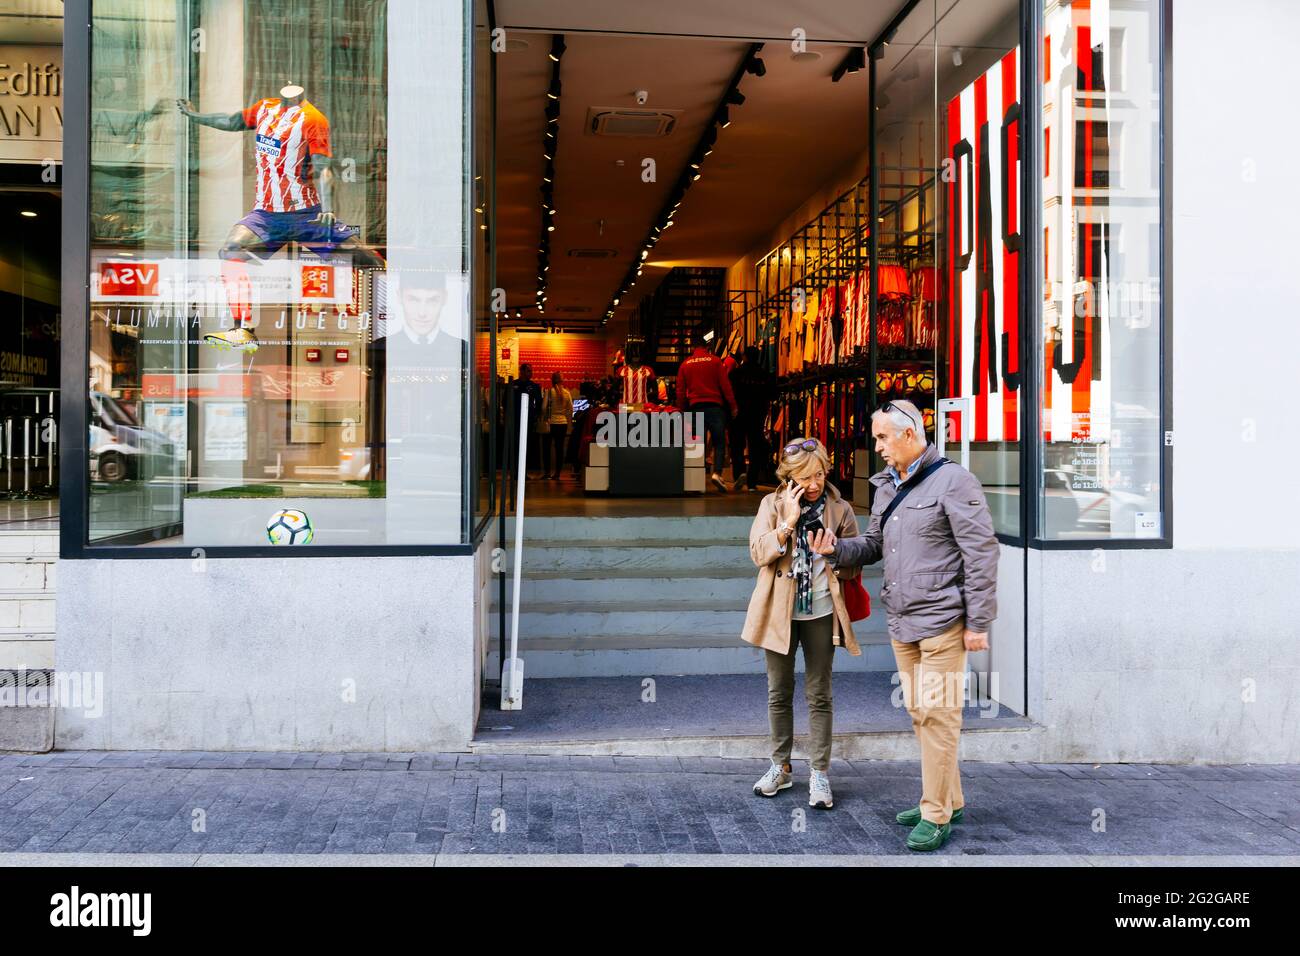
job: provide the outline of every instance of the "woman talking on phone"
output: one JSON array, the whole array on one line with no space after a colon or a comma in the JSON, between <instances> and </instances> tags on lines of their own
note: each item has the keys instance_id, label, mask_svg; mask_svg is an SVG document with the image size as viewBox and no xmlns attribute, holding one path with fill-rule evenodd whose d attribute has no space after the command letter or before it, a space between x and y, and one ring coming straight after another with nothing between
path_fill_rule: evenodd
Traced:
<instances>
[{"instance_id":1,"label":"woman talking on phone","mask_svg":"<svg viewBox=\"0 0 1300 956\"><path fill-rule=\"evenodd\" d=\"M811 734L809 806L828 809L834 804L828 776L832 735L832 665L835 646L845 646L854 657L861 653L853 634L841 582L860 575L860 567L842 571L830 568L821 556L810 549L809 535L824 527L839 537L858 535L858 524L852 507L827 480L831 460L819 440L797 439L783 447L777 473L781 485L762 499L749 535L750 553L760 572L748 609L742 639L765 649L772 766L754 786L754 793L769 798L792 786L793 701L796 647L802 647L805 669L805 688Z\"/></svg>"}]
</instances>

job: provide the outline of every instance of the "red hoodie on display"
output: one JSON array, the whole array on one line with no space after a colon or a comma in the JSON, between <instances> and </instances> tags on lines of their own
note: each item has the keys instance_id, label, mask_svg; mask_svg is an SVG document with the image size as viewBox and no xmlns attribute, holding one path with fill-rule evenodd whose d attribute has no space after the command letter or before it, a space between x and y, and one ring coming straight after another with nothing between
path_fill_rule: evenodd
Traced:
<instances>
[{"instance_id":1,"label":"red hoodie on display","mask_svg":"<svg viewBox=\"0 0 1300 956\"><path fill-rule=\"evenodd\" d=\"M678 373L677 386L679 405L686 410L697 404L714 404L728 407L734 417L737 413L737 406L730 382L724 371L722 361L703 347L697 347L692 356L681 363Z\"/></svg>"}]
</instances>

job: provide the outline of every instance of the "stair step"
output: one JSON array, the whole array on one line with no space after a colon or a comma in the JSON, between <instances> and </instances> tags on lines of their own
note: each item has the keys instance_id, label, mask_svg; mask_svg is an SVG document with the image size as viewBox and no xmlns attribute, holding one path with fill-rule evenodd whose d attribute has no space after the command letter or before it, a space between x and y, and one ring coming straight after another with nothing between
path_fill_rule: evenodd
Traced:
<instances>
[{"instance_id":1,"label":"stair step","mask_svg":"<svg viewBox=\"0 0 1300 956\"><path fill-rule=\"evenodd\" d=\"M524 580L596 580L615 578L621 581L675 580L694 581L705 579L722 579L741 578L752 581L756 575L756 568L750 567L725 567L709 570L708 574L672 575L663 569L649 568L630 568L618 569L613 573L594 568L563 571L540 569L525 567L520 574Z\"/></svg>"},{"instance_id":2,"label":"stair step","mask_svg":"<svg viewBox=\"0 0 1300 956\"><path fill-rule=\"evenodd\" d=\"M687 545L680 543L652 546L624 544L609 546L558 544L551 546L526 548L523 558L523 568L558 571L603 569L610 573L633 569L649 569L674 572L711 570L725 568L753 568L747 547L732 545Z\"/></svg>"},{"instance_id":3,"label":"stair step","mask_svg":"<svg viewBox=\"0 0 1300 956\"><path fill-rule=\"evenodd\" d=\"M595 605L607 607L609 602L623 602L630 598L653 603L655 609L684 599L711 603L713 607L728 602L740 602L745 607L753 591L755 576L752 572L727 575L716 569L708 569L695 576L664 576L660 570L637 577L591 573L583 577L570 576L563 572L548 572L549 577L523 577L520 602L529 610L537 609L538 603L570 602L580 603L588 609ZM514 594L513 579L507 579L507 601L512 603Z\"/></svg>"},{"instance_id":4,"label":"stair step","mask_svg":"<svg viewBox=\"0 0 1300 956\"><path fill-rule=\"evenodd\" d=\"M707 609L664 609L655 611L644 608L629 608L624 610L536 611L521 608L520 633L530 637L598 635L627 635L669 633L715 633L739 635L744 625L745 607L718 610L715 605Z\"/></svg>"},{"instance_id":5,"label":"stair step","mask_svg":"<svg viewBox=\"0 0 1300 956\"><path fill-rule=\"evenodd\" d=\"M525 680L564 677L739 674L765 672L765 651L734 638L728 643L703 643L624 648L609 647L585 649L538 646L520 639L519 654L524 660ZM834 664L836 672L879 671L892 672L896 667L891 646L882 642L863 642L861 656L854 657L843 651L837 652ZM491 646L486 672L494 676L500 671L495 641ZM801 654L796 661L796 672L803 672L803 659ZM693 635L676 635L678 640L689 640Z\"/></svg>"},{"instance_id":6,"label":"stair step","mask_svg":"<svg viewBox=\"0 0 1300 956\"><path fill-rule=\"evenodd\" d=\"M603 516L584 517L541 516L525 516L524 531L526 545L539 540L562 540L589 543L604 540L647 540L730 541L746 544L753 518L747 515L645 516L631 517ZM514 517L506 520L505 541L512 544L514 539Z\"/></svg>"},{"instance_id":7,"label":"stair step","mask_svg":"<svg viewBox=\"0 0 1300 956\"><path fill-rule=\"evenodd\" d=\"M738 633L706 634L691 632L630 635L519 636L519 651L521 655L526 652L589 651L620 651L666 649L731 648L748 649L754 647L741 640ZM887 636L882 633L859 637L859 645L865 648L869 644L889 645ZM488 645L491 651L497 651L497 639L493 635Z\"/></svg>"}]
</instances>

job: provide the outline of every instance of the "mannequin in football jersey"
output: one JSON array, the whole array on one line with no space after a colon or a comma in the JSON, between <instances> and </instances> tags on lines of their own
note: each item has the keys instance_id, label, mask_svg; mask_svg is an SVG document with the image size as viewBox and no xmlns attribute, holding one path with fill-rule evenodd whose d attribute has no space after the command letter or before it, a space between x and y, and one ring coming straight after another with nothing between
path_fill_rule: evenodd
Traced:
<instances>
[{"instance_id":1,"label":"mannequin in football jersey","mask_svg":"<svg viewBox=\"0 0 1300 956\"><path fill-rule=\"evenodd\" d=\"M643 365L639 353L633 350L627 357L627 363L619 371L619 376L622 386L622 403L639 408L651 400L651 396L648 383L654 377L653 368Z\"/></svg>"},{"instance_id":2,"label":"mannequin in football jersey","mask_svg":"<svg viewBox=\"0 0 1300 956\"><path fill-rule=\"evenodd\" d=\"M281 89L279 98L264 98L246 109L232 113L198 113L188 99L176 101L179 112L193 122L216 129L235 132L256 130L257 199L255 209L233 226L218 254L223 261L223 279L236 325L229 331L206 334L203 341L214 346L255 353L259 344L252 330L247 263L269 258L289 241L297 241L323 257L340 251L351 255L355 266L381 268L384 260L356 242L357 228L338 221L328 119L307 100L302 86L290 85Z\"/></svg>"}]
</instances>

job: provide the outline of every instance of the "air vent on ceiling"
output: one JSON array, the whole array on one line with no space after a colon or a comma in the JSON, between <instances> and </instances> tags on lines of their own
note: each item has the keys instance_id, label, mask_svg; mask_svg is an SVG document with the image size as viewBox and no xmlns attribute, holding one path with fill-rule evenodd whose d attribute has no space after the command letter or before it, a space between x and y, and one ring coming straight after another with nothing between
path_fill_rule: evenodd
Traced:
<instances>
[{"instance_id":1,"label":"air vent on ceiling","mask_svg":"<svg viewBox=\"0 0 1300 956\"><path fill-rule=\"evenodd\" d=\"M618 254L616 249L608 248L574 248L567 251L568 257L585 258L614 258Z\"/></svg>"},{"instance_id":2,"label":"air vent on ceiling","mask_svg":"<svg viewBox=\"0 0 1300 956\"><path fill-rule=\"evenodd\" d=\"M592 135L619 137L662 137L672 134L682 110L658 110L615 108L593 108L588 109L587 129Z\"/></svg>"}]
</instances>

